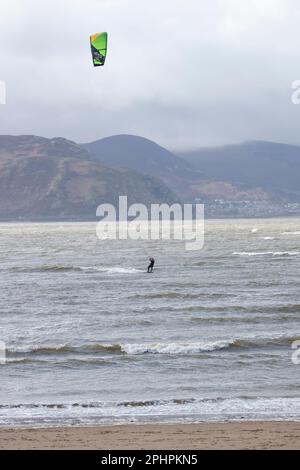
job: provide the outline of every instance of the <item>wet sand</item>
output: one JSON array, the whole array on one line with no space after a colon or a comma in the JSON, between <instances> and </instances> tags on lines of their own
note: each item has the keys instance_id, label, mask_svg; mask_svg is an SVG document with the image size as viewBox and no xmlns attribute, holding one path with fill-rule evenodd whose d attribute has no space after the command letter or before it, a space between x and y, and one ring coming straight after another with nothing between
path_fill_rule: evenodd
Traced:
<instances>
[{"instance_id":1,"label":"wet sand","mask_svg":"<svg viewBox=\"0 0 300 470\"><path fill-rule=\"evenodd\" d=\"M0 449L76 449L125 450L152 449L156 450L165 449L249 449L300 449L300 422L236 422L234 423L215 423L156 425L132 425L112 426L23 429L0 429Z\"/></svg>"}]
</instances>

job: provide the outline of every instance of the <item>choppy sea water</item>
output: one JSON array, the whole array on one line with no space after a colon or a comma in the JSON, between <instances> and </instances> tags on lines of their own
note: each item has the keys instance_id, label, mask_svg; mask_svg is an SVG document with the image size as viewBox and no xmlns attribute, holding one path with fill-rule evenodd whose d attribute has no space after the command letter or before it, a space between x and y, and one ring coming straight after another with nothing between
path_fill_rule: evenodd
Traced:
<instances>
[{"instance_id":1,"label":"choppy sea water","mask_svg":"<svg viewBox=\"0 0 300 470\"><path fill-rule=\"evenodd\" d=\"M176 422L217 421L241 419L300 419L300 366L292 363L292 342L300 337L300 219L270 219L266 220L218 220L206 222L205 245L202 251L186 251L182 241L99 241L96 236L96 223L0 224L0 340L6 342L7 360L0 368L0 426L34 426L144 422ZM156 259L155 273L145 273L148 259L152 254Z\"/></svg>"}]
</instances>

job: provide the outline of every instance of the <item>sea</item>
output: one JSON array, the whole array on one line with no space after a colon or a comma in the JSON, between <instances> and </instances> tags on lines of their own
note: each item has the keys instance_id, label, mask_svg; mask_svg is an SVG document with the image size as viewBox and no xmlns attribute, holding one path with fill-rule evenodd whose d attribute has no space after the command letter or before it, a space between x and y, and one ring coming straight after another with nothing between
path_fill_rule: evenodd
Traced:
<instances>
[{"instance_id":1,"label":"sea","mask_svg":"<svg viewBox=\"0 0 300 470\"><path fill-rule=\"evenodd\" d=\"M300 341L300 288L300 218L280 219L260 219L208 220L205 224L205 242L202 250L189 251L182 240L99 240L96 235L96 223L0 223L0 342L2 350L0 369L0 427L34 427L136 423L183 423L246 420L300 420ZM156 259L153 275L146 273L149 255Z\"/></svg>"}]
</instances>

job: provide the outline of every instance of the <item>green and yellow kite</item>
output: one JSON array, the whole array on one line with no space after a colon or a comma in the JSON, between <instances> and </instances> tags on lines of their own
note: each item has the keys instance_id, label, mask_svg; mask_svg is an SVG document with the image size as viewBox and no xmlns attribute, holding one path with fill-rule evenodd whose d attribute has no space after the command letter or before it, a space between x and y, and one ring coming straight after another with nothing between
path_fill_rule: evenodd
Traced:
<instances>
[{"instance_id":1,"label":"green and yellow kite","mask_svg":"<svg viewBox=\"0 0 300 470\"><path fill-rule=\"evenodd\" d=\"M97 33L93 35L90 36L91 51L92 53L93 62L94 66L103 66L105 62L107 51L107 35L106 31L101 33Z\"/></svg>"}]
</instances>

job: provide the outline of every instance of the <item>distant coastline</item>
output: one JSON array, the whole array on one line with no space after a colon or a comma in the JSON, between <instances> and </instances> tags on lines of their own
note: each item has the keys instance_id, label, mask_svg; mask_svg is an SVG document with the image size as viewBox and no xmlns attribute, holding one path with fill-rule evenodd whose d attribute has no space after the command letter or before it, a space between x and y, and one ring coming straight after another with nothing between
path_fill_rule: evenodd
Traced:
<instances>
[{"instance_id":1,"label":"distant coastline","mask_svg":"<svg viewBox=\"0 0 300 470\"><path fill-rule=\"evenodd\" d=\"M85 223L83 222L97 223L100 219L95 217L95 218L90 217L82 218L62 217L64 218L50 217L24 218L6 218L0 217L0 223L64 223ZM204 219L211 220L228 220L232 219L234 220L245 219L249 220L272 219L285 219L300 218L300 213L298 214L291 214L254 216L240 215L236 216L232 215L224 215L214 216L206 215Z\"/></svg>"}]
</instances>

